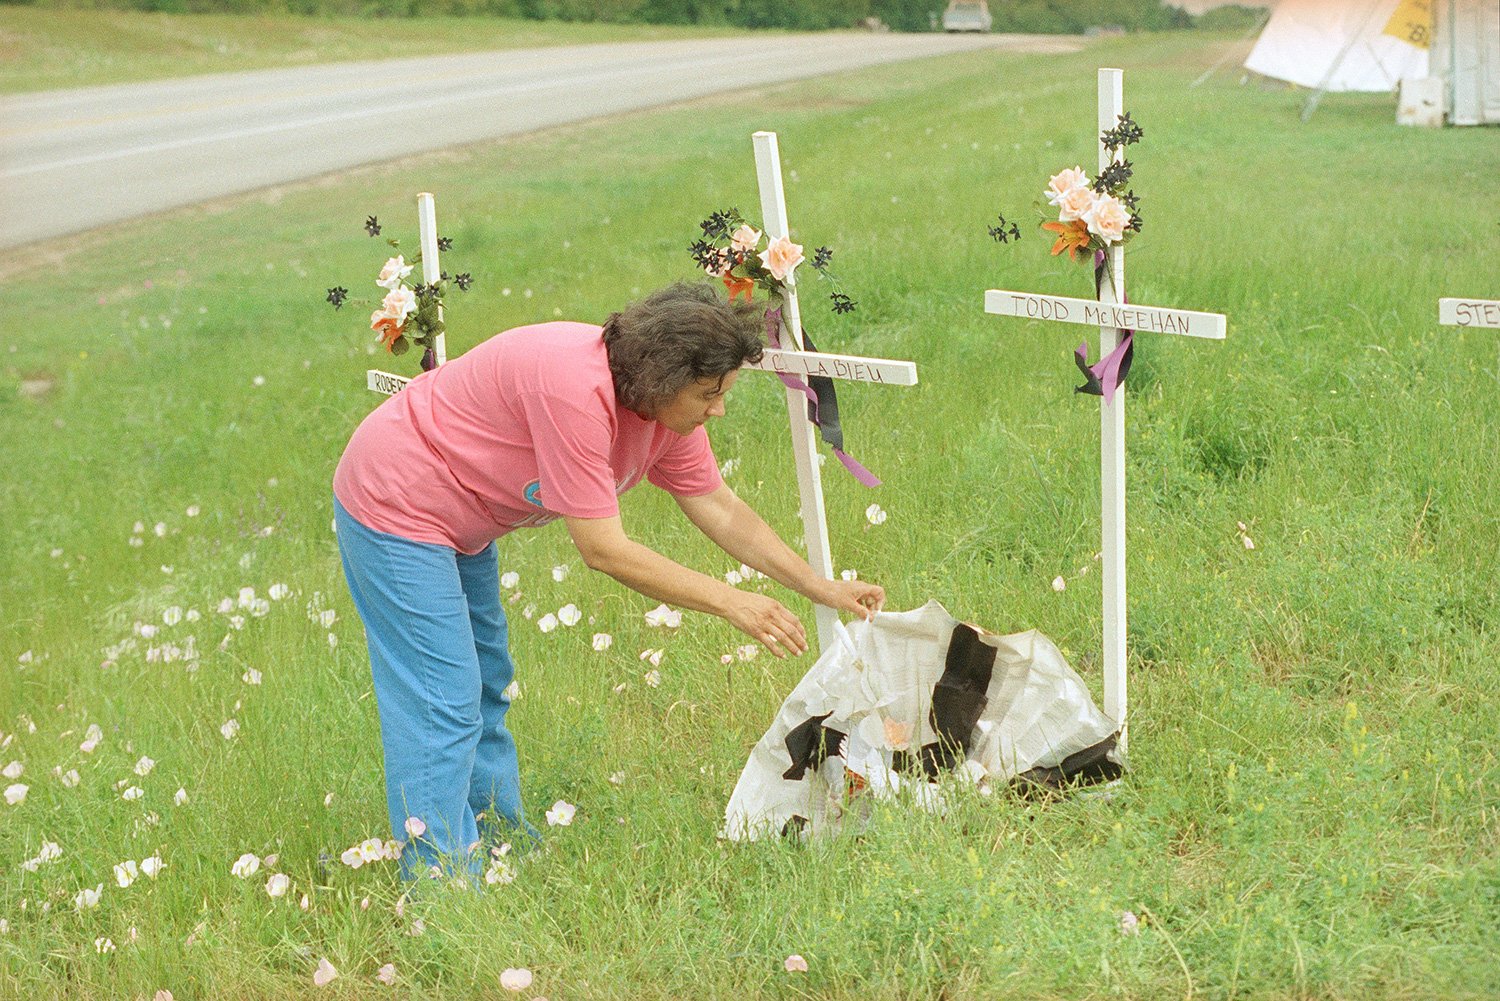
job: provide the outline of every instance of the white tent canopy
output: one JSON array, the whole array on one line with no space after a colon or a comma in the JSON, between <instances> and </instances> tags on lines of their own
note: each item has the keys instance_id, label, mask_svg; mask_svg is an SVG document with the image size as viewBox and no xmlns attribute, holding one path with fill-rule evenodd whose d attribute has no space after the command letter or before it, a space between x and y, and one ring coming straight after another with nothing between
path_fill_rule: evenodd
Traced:
<instances>
[{"instance_id":1,"label":"white tent canopy","mask_svg":"<svg viewBox=\"0 0 1500 1001\"><path fill-rule=\"evenodd\" d=\"M1404 80L1417 80L1431 76L1441 79L1445 110L1452 124L1500 123L1500 0L1280 0L1244 65L1250 71L1324 92L1392 92Z\"/></svg>"},{"instance_id":2,"label":"white tent canopy","mask_svg":"<svg viewBox=\"0 0 1500 1001\"><path fill-rule=\"evenodd\" d=\"M1244 65L1254 73L1325 91L1393 92L1403 77L1425 77L1428 73L1428 48L1386 32L1397 9L1407 5L1400 0L1281 0L1263 30Z\"/></svg>"}]
</instances>

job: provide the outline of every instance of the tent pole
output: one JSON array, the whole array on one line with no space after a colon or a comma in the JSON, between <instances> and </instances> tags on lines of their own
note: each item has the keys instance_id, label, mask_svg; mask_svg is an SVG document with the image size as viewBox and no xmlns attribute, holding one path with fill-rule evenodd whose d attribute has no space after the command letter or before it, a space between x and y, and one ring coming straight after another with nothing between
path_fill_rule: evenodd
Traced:
<instances>
[{"instance_id":1,"label":"tent pole","mask_svg":"<svg viewBox=\"0 0 1500 1001\"><path fill-rule=\"evenodd\" d=\"M1348 54L1364 33L1375 14L1378 2L1371 2L1367 7L1365 17L1358 30L1354 32L1334 60L1318 87L1305 104L1301 117L1302 122L1308 122Z\"/></svg>"},{"instance_id":2,"label":"tent pole","mask_svg":"<svg viewBox=\"0 0 1500 1001\"><path fill-rule=\"evenodd\" d=\"M1227 62L1233 57L1235 49L1231 48L1213 65L1190 84L1190 88L1196 88L1208 80ZM1272 10L1267 8L1261 21L1245 33L1237 42L1242 43L1253 35L1257 35L1264 30L1272 15Z\"/></svg>"}]
</instances>

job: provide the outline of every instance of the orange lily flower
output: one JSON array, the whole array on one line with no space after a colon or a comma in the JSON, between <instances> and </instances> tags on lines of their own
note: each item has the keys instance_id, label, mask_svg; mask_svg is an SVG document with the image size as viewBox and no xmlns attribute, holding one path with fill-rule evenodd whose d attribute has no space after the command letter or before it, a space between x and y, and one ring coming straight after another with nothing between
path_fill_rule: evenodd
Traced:
<instances>
[{"instance_id":1,"label":"orange lily flower","mask_svg":"<svg viewBox=\"0 0 1500 1001\"><path fill-rule=\"evenodd\" d=\"M751 301L753 289L755 284L754 280L747 277L743 279L726 272L722 280L729 293L729 299L732 303L742 292L747 302Z\"/></svg>"},{"instance_id":2,"label":"orange lily flower","mask_svg":"<svg viewBox=\"0 0 1500 1001\"><path fill-rule=\"evenodd\" d=\"M1075 259L1080 250L1087 251L1090 237L1086 223L1080 219L1068 223L1058 222L1050 222L1042 224L1043 229L1060 234L1052 247L1051 254L1055 257L1067 249L1071 261Z\"/></svg>"},{"instance_id":3,"label":"orange lily flower","mask_svg":"<svg viewBox=\"0 0 1500 1001\"><path fill-rule=\"evenodd\" d=\"M400 324L394 317L382 316L374 319L371 326L376 333L383 346L390 352L396 340L404 334L404 325Z\"/></svg>"}]
</instances>

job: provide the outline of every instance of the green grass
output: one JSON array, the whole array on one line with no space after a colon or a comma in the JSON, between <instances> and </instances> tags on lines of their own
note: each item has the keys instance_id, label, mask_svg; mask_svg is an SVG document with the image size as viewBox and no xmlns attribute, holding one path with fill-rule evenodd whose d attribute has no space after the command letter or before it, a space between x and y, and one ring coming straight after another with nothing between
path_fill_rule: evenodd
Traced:
<instances>
[{"instance_id":1,"label":"green grass","mask_svg":"<svg viewBox=\"0 0 1500 1001\"><path fill-rule=\"evenodd\" d=\"M723 36L744 33L730 28L549 22L493 18L427 17L397 20L347 17L309 17L278 13L258 15L199 14L183 15L112 10L37 9L0 5L0 93L16 93L221 72L311 65L322 62L380 59L554 45Z\"/></svg>"},{"instance_id":2,"label":"green grass","mask_svg":"<svg viewBox=\"0 0 1500 1001\"><path fill-rule=\"evenodd\" d=\"M1334 96L1303 126L1295 93L1192 80L1222 49L1180 37L1116 41L1070 58L969 55L824 79L411 160L115 228L10 262L3 283L11 319L2 360L0 722L31 795L0 813L0 996L27 997L385 997L371 976L392 961L406 985L395 996L497 998L504 967L534 969L533 994L556 998L1486 998L1500 993L1500 845L1495 728L1500 501L1494 491L1500 342L1489 332L1437 327L1439 295L1496 297L1494 132L1398 130L1386 97ZM369 336L356 309L336 314L320 301L328 285L362 288L384 256L359 228L370 212L410 239L413 192L434 190L451 268L473 271L477 287L449 310L454 351L508 326L556 315L597 320L635 294L691 272L684 248L710 208L757 205L749 133L778 130L797 236L827 245L859 311L836 318L809 296L806 323L826 349L918 360L921 386L844 390L850 450L886 480L873 494L829 466L825 481L836 563L887 585L894 609L938 598L959 616L999 631L1039 627L1098 685L1098 510L1096 402L1073 394L1076 331L985 316L981 292L998 286L1086 296L1086 273L1049 257L1043 233L1000 247L984 235L996 211L1027 220L1049 173L1093 159L1094 67L1125 66L1127 105L1148 133L1133 155L1148 228L1129 252L1131 299L1228 313L1223 344L1142 336L1129 399L1132 772L1110 800L964 801L944 819L888 808L864 836L813 846L720 844L714 836L738 769L809 660L718 663L743 637L700 614L669 636L643 626L651 602L583 569L559 526L506 538L500 555L539 614L575 601L586 623L547 634L512 615L525 800L534 817L561 797L580 810L509 887L419 896L399 918L389 870L320 868L318 858L385 831L376 714L364 652L330 535L329 477L350 430L376 402L362 388ZM744 377L713 435L720 458L742 460L730 483L787 536L799 531L782 396L771 380ZM694 567L722 574L731 562L689 531L661 492L644 487L624 499L627 530ZM198 670L110 648L174 605L202 612L150 641L197 639ZM274 853L296 888L281 901L229 873L241 852ZM276 583L294 592L234 631L218 601ZM117 889L109 867L160 851L161 878ZM666 646L660 688L642 684L644 647ZM46 839L65 854L33 874L18 868ZM77 914L72 895L103 881L102 903ZM326 990L311 987L319 956L342 972ZM334 608L337 648L306 612ZM92 755L77 748L90 722L105 733ZM1138 937L1118 932L1123 910L1143 916ZM807 975L781 971L790 952L808 957ZM875 528L862 515L873 499L891 515ZM141 754L159 762L144 780L130 771ZM145 789L144 800L122 801L121 779Z\"/></svg>"}]
</instances>

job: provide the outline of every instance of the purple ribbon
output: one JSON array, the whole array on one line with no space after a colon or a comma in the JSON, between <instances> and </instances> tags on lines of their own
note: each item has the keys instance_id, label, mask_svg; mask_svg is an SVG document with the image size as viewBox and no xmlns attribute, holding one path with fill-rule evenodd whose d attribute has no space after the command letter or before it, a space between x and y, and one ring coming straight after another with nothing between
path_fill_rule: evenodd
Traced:
<instances>
[{"instance_id":1,"label":"purple ribbon","mask_svg":"<svg viewBox=\"0 0 1500 1001\"><path fill-rule=\"evenodd\" d=\"M1133 352L1133 331L1126 330L1126 335L1111 353L1092 366L1086 365L1088 342L1084 340L1075 351L1076 364L1085 374L1088 383L1075 391L1102 396L1106 404L1111 403L1116 390L1123 382L1129 370L1129 359Z\"/></svg>"},{"instance_id":2,"label":"purple ribbon","mask_svg":"<svg viewBox=\"0 0 1500 1001\"><path fill-rule=\"evenodd\" d=\"M823 376L810 376L811 385L798 377L782 372L775 372L786 387L805 396L808 400L807 416L840 462L858 482L867 487L881 486L881 481L843 449L843 437L833 379ZM781 309L768 309L765 314L767 338L772 348L780 348ZM816 352L816 348L804 329L803 341L808 351Z\"/></svg>"},{"instance_id":3,"label":"purple ribbon","mask_svg":"<svg viewBox=\"0 0 1500 1001\"><path fill-rule=\"evenodd\" d=\"M1133 344L1134 330L1124 330L1125 335L1115 349L1092 366L1087 365L1087 339L1075 351L1075 362L1086 378L1085 386L1077 387L1076 392L1102 396L1106 404L1111 403L1116 390L1123 384L1128 374L1133 356ZM1096 296L1101 289L1105 274L1106 256L1104 251L1095 251L1095 261ZM1128 303L1128 297L1122 297L1123 301Z\"/></svg>"}]
</instances>

